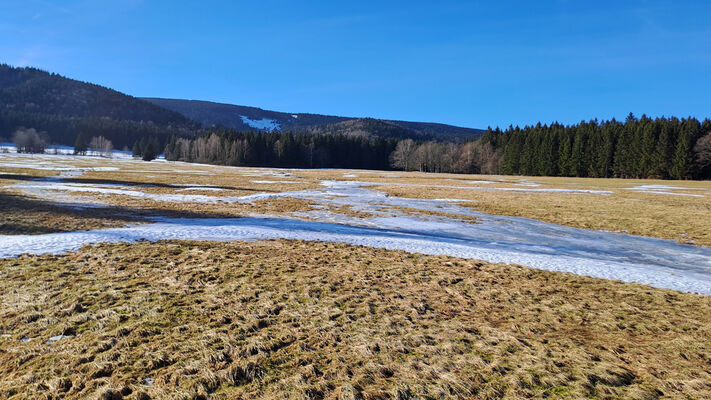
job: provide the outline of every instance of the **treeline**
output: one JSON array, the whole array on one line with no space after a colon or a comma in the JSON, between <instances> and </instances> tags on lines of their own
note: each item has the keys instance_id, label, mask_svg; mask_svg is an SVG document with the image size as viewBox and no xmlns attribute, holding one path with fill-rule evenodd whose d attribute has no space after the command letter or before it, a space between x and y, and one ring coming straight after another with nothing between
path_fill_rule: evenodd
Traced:
<instances>
[{"instance_id":1,"label":"treeline","mask_svg":"<svg viewBox=\"0 0 711 400\"><path fill-rule=\"evenodd\" d=\"M481 139L491 144L501 155L500 174L591 177L646 178L676 179L711 178L707 161L698 157L701 150L697 145L700 139L711 132L711 123L708 119L700 123L697 119L659 118L653 119L643 116L637 120L631 113L623 123L614 120L601 122L591 121L569 126L557 124L520 128L511 127L505 131L490 131Z\"/></svg>"},{"instance_id":2,"label":"treeline","mask_svg":"<svg viewBox=\"0 0 711 400\"><path fill-rule=\"evenodd\" d=\"M624 122L595 120L567 126L559 124L511 127L505 130L490 129L477 140L461 143L373 138L338 135L295 135L291 133L239 132L228 129L213 130L195 139L173 136L165 147L165 157L170 160L241 166L255 166L313 168L396 169L411 171L555 176L684 179L711 179L711 123L708 119L701 122L693 118L636 118L631 114Z\"/></svg>"},{"instance_id":3,"label":"treeline","mask_svg":"<svg viewBox=\"0 0 711 400\"><path fill-rule=\"evenodd\" d=\"M542 175L549 176L684 179L711 179L711 123L708 119L701 122L695 119L661 118L652 119L645 116L637 119L631 113L623 123L614 120L599 122L595 120L568 126L559 124L527 126L523 128L511 127L503 131L499 129L489 129L479 140L462 144L403 141L399 142L391 157L391 166L398 169L435 172L474 173L497 173L511 175Z\"/></svg>"},{"instance_id":4,"label":"treeline","mask_svg":"<svg viewBox=\"0 0 711 400\"><path fill-rule=\"evenodd\" d=\"M295 135L290 132L281 133L277 132L266 133L242 132L226 129L218 129L195 139L174 137L167 144L164 151L166 159L194 162L238 166L258 166L304 168L347 168L370 169L390 169L388 158L398 144L396 139L353 137L338 135Z\"/></svg>"},{"instance_id":5,"label":"treeline","mask_svg":"<svg viewBox=\"0 0 711 400\"><path fill-rule=\"evenodd\" d=\"M462 144L457 144L449 142L436 142L432 141L422 142L416 142L410 139L399 141L389 158L391 167L407 171L461 173L474 173L493 174L498 173L501 156L490 143L480 140L466 142Z\"/></svg>"},{"instance_id":6,"label":"treeline","mask_svg":"<svg viewBox=\"0 0 711 400\"><path fill-rule=\"evenodd\" d=\"M159 139L161 149L172 135L197 136L197 130L187 128L183 126L160 126L150 122L139 122L127 120L116 120L108 118L90 117L76 117L27 112L7 111L0 111L0 137L11 137L15 131L24 127L30 127L40 131L48 132L52 143L72 145L76 141L79 135L90 137L104 136L113 142L116 147L120 149L126 147L130 148L135 143L145 137L154 137Z\"/></svg>"}]
</instances>

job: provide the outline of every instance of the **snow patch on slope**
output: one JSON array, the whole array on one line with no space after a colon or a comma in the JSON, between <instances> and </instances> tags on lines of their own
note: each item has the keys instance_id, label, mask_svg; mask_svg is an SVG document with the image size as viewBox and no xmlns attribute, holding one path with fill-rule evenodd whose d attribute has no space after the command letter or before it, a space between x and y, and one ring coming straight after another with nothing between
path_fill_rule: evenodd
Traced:
<instances>
[{"instance_id":1,"label":"snow patch on slope","mask_svg":"<svg viewBox=\"0 0 711 400\"><path fill-rule=\"evenodd\" d=\"M267 131L280 130L280 124L276 120L272 119L262 118L264 119L254 120L249 118L245 116L240 115L240 117L245 124L253 128L260 130Z\"/></svg>"}]
</instances>

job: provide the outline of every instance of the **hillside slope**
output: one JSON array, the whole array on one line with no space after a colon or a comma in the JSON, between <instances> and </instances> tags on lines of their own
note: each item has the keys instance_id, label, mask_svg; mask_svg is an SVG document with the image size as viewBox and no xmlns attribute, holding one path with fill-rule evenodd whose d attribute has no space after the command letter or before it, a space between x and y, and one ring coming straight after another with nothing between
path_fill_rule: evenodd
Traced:
<instances>
[{"instance_id":1,"label":"hillside slope","mask_svg":"<svg viewBox=\"0 0 711 400\"><path fill-rule=\"evenodd\" d=\"M240 130L268 130L291 131L298 133L325 133L350 135L354 133L371 136L392 137L432 138L442 140L460 140L480 136L484 131L477 129L458 127L444 124L346 117L304 113L286 113L251 107L195 100L155 98L143 98L157 105L178 112L191 119L200 123L205 127L219 125Z\"/></svg>"},{"instance_id":2,"label":"hillside slope","mask_svg":"<svg viewBox=\"0 0 711 400\"><path fill-rule=\"evenodd\" d=\"M9 137L20 126L30 127L47 132L53 142L67 144L72 144L76 135L83 131L90 135L102 135L107 137L119 146L130 146L136 139L146 135L165 136L172 132L185 132L197 129L198 125L179 113L105 87L72 79L33 68L16 68L6 65L0 65L0 136Z\"/></svg>"}]
</instances>

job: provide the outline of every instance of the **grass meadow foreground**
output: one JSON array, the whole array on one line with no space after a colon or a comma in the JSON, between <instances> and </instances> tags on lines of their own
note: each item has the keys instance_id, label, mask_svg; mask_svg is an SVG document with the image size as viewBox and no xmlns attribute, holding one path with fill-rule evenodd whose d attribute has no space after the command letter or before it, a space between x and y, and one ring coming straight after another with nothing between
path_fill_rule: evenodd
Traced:
<instances>
[{"instance_id":1,"label":"grass meadow foreground","mask_svg":"<svg viewBox=\"0 0 711 400\"><path fill-rule=\"evenodd\" d=\"M266 169L66 156L0 154L0 250L42 254L54 243L79 243L51 254L0 259L0 399L287 399L600 398L711 398L711 297L623 282L476 260L423 254L431 242L437 249L456 243L528 255L510 263L530 265L531 257L544 261L542 269L572 271L590 260L591 276L611 260L622 262L611 279L648 283L661 275L674 288L708 294L703 264L711 241L711 183L435 174L374 171ZM254 223L233 237L241 240L266 227L264 216L291 230L302 229L305 236L274 236L310 240L208 241L144 241L129 234L165 219L206 220L252 217ZM347 226L377 247L399 239L408 252L320 242ZM578 228L624 232L688 243L694 246L637 238L609 233L540 227L541 222L492 216L472 211L533 219ZM114 239L115 229L93 242L81 231L121 227L128 243L92 243ZM206 239L199 234L153 238ZM169 229L194 232L189 223ZM209 240L226 240L228 229ZM612 243L634 243L621 250ZM632 274L643 263L643 277Z\"/></svg>"},{"instance_id":2,"label":"grass meadow foreground","mask_svg":"<svg viewBox=\"0 0 711 400\"><path fill-rule=\"evenodd\" d=\"M711 297L521 267L336 244L279 240L264 242L170 242L92 245L63 255L25 256L0 262L0 397L11 399L156 399L319 398L362 399L549 397L638 398L708 398L711 394Z\"/></svg>"}]
</instances>

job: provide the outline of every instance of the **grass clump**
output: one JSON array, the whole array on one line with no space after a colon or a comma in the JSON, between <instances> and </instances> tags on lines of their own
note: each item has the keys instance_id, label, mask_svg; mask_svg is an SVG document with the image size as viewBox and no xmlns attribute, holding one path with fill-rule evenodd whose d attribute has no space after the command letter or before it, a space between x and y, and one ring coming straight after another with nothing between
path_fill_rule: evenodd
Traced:
<instances>
[{"instance_id":1,"label":"grass clump","mask_svg":"<svg viewBox=\"0 0 711 400\"><path fill-rule=\"evenodd\" d=\"M660 397L704 398L711 395L711 312L711 298L643 286L510 266L337 244L278 240L255 243L173 242L92 245L65 255L28 256L0 261L0 333L11 335L0 339L0 398L16 399L57 398L75 399L141 399L334 398L367 399L545 397L653 398ZM50 336L70 334L60 340L48 343Z\"/></svg>"}]
</instances>

